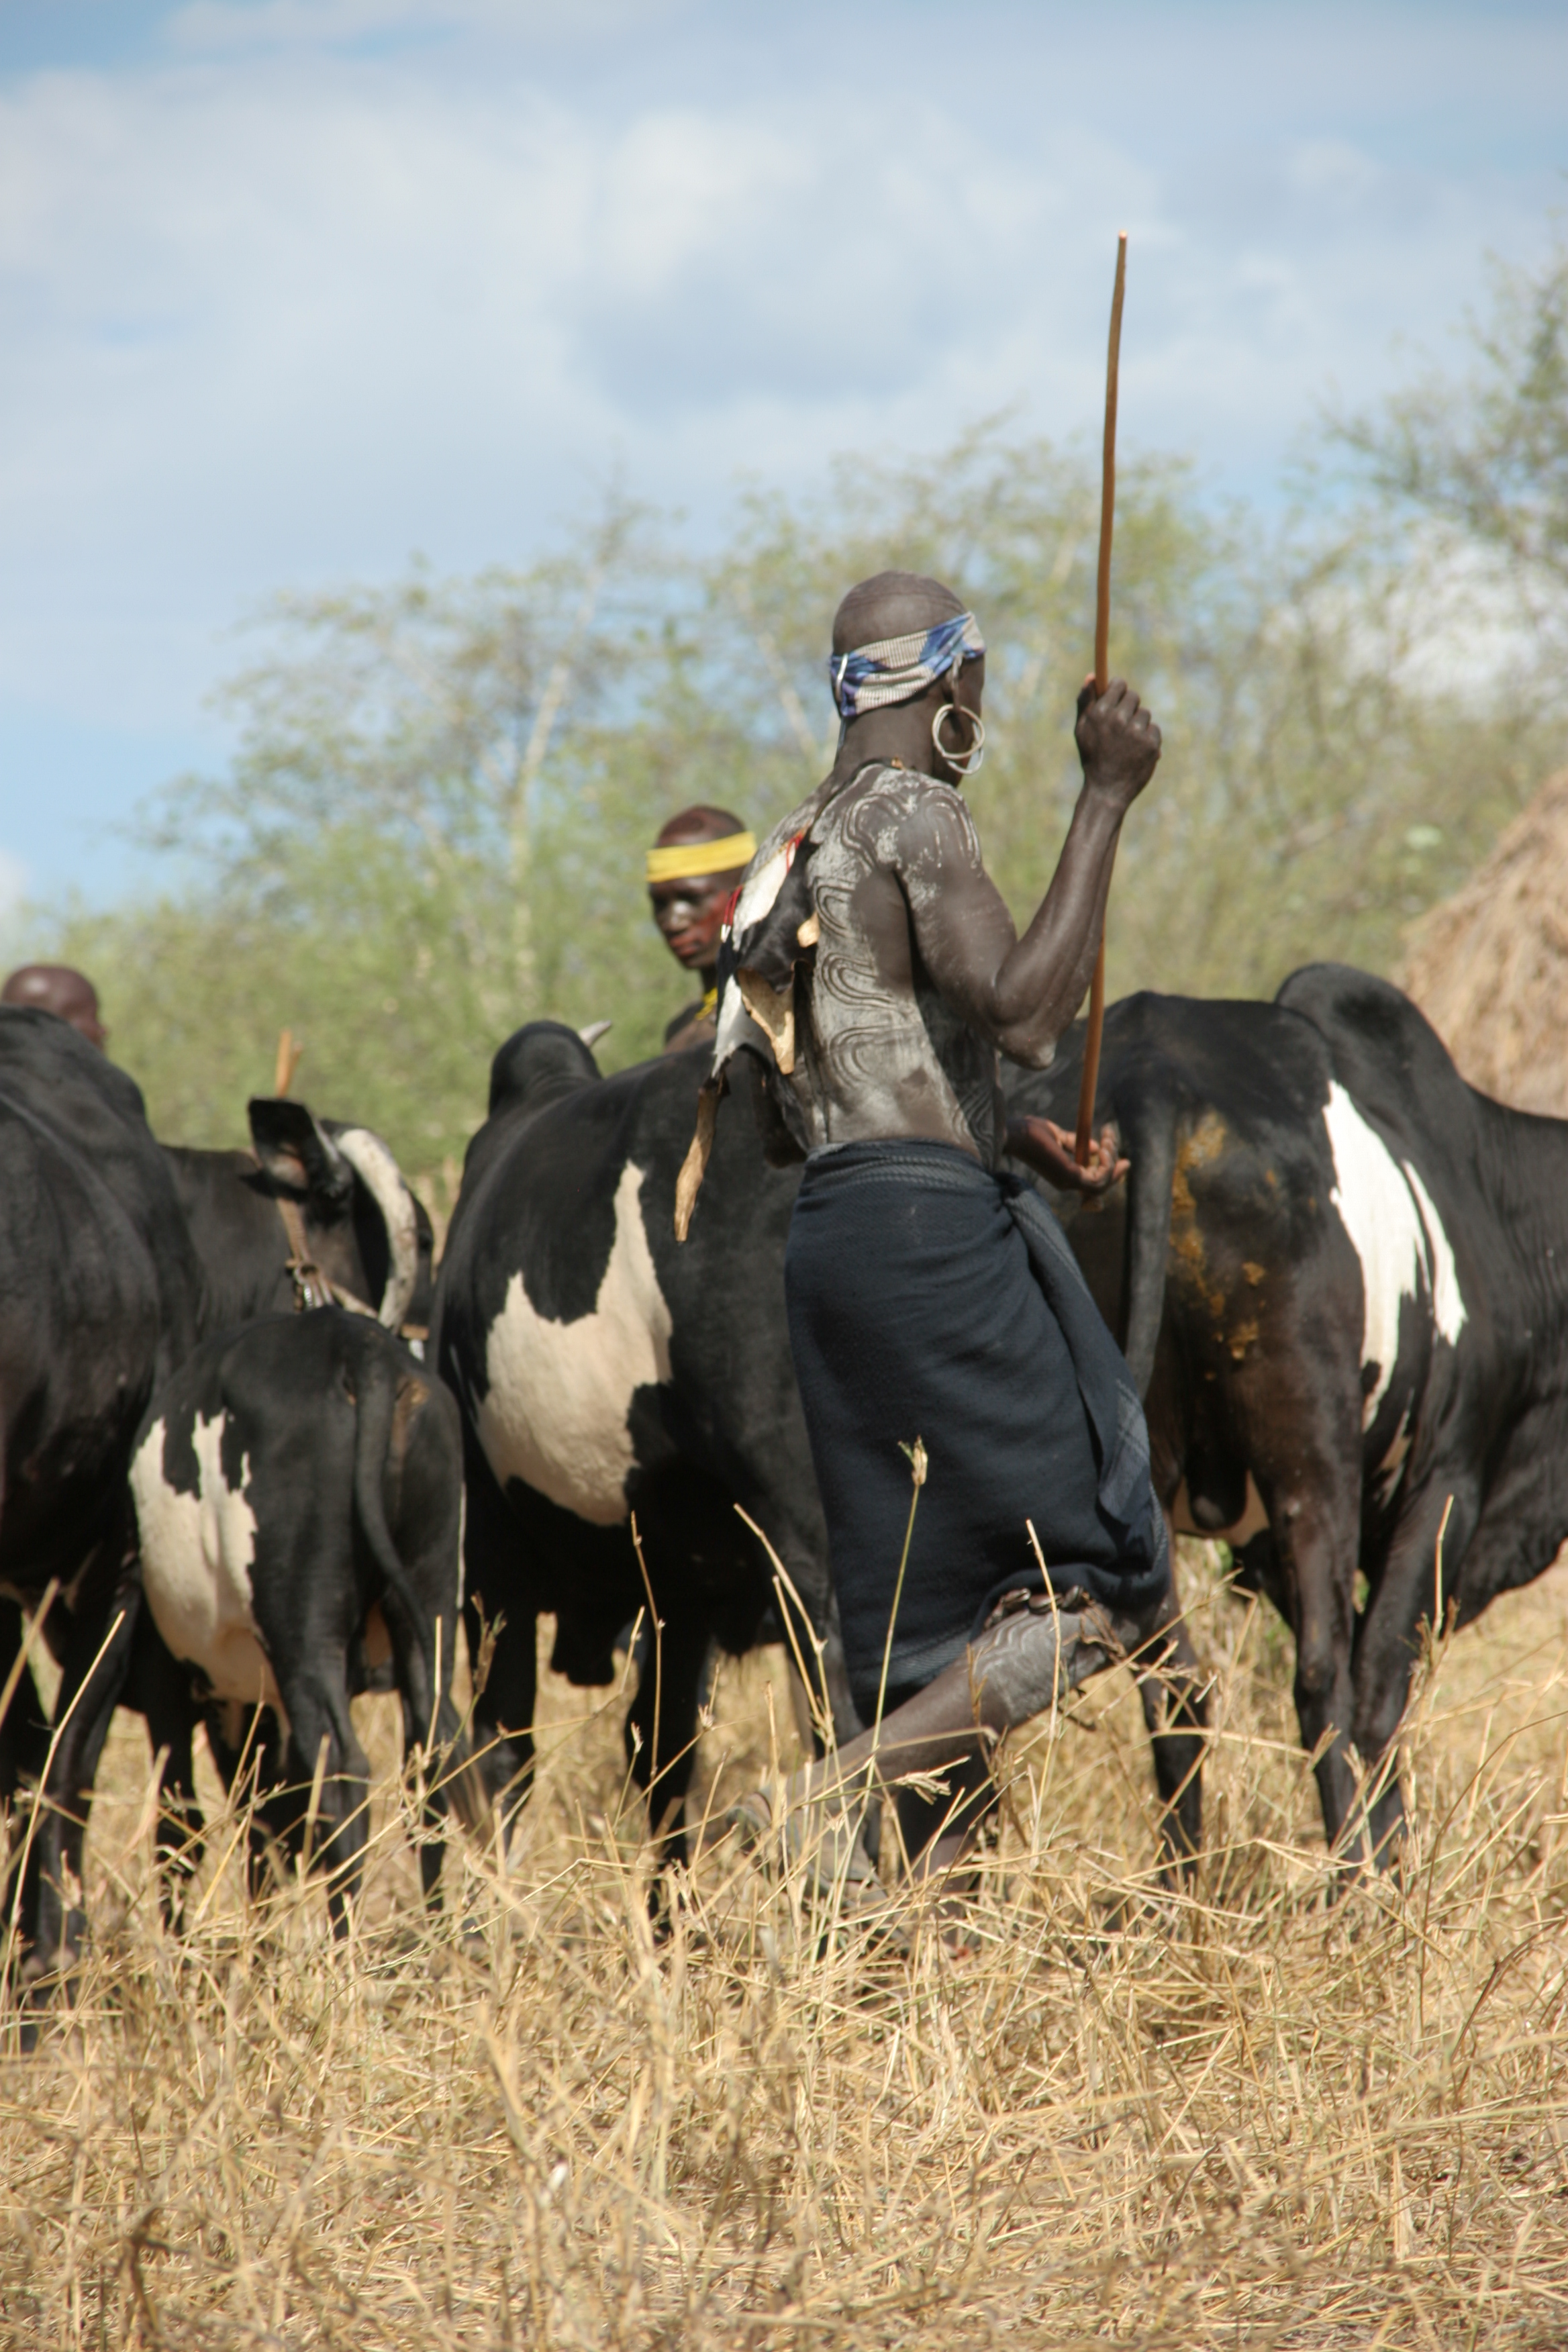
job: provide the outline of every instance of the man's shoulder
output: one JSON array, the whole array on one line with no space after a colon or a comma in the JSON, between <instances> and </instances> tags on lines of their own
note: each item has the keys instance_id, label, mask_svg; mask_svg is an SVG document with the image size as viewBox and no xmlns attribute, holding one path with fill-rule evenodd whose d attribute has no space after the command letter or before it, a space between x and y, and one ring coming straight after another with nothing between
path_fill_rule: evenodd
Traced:
<instances>
[{"instance_id":1,"label":"man's shoulder","mask_svg":"<svg viewBox=\"0 0 1568 2352\"><path fill-rule=\"evenodd\" d=\"M966 844L973 839L973 818L962 793L952 785L919 770L889 762L868 763L820 814L810 834L814 844L823 845L835 836L880 864L901 864L906 855L952 841L955 831Z\"/></svg>"},{"instance_id":2,"label":"man's shoulder","mask_svg":"<svg viewBox=\"0 0 1568 2352\"><path fill-rule=\"evenodd\" d=\"M968 821L968 812L961 793L950 784L923 772L897 762L868 761L821 813L811 829L813 839L821 839L834 826L853 824L863 814L873 810L903 817L929 810L934 816L952 811Z\"/></svg>"}]
</instances>

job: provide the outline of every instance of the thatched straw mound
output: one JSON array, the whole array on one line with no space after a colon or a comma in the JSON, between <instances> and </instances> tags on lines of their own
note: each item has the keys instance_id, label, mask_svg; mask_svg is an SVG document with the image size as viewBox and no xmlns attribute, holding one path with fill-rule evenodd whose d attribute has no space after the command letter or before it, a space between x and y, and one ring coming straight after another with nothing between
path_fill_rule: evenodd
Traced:
<instances>
[{"instance_id":1,"label":"thatched straw mound","mask_svg":"<svg viewBox=\"0 0 1568 2352\"><path fill-rule=\"evenodd\" d=\"M1398 980L1437 1029L1464 1076L1483 1091L1524 1109L1568 1117L1568 773L1567 769L1547 780L1466 886L1412 926Z\"/></svg>"}]
</instances>

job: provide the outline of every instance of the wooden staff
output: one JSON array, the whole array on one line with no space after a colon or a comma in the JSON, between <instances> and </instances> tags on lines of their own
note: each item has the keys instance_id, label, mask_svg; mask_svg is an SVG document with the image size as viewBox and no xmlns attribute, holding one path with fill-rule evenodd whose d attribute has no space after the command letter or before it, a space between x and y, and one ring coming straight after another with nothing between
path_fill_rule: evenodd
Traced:
<instances>
[{"instance_id":1,"label":"wooden staff","mask_svg":"<svg viewBox=\"0 0 1568 2352\"><path fill-rule=\"evenodd\" d=\"M284 1027L279 1034L275 1067L275 1097L288 1097L303 1049L302 1043L296 1041L289 1028Z\"/></svg>"},{"instance_id":2,"label":"wooden staff","mask_svg":"<svg viewBox=\"0 0 1568 2352\"><path fill-rule=\"evenodd\" d=\"M1120 344L1125 282L1127 233L1121 232L1119 239L1109 339L1102 463L1102 490L1096 609L1094 681L1097 698L1105 694L1109 682L1110 586L1115 495L1115 456ZM1106 962L1105 929L1103 920L1091 986L1075 1142L1075 1160L1081 1169L1089 1164L1092 1122L1100 1055L1105 1004Z\"/></svg>"}]
</instances>

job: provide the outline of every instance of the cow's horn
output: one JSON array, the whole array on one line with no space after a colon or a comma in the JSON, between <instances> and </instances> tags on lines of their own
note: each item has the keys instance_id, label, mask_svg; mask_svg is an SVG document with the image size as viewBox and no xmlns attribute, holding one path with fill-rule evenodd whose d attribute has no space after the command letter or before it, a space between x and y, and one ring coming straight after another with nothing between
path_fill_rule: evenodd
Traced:
<instances>
[{"instance_id":1,"label":"cow's horn","mask_svg":"<svg viewBox=\"0 0 1568 2352\"><path fill-rule=\"evenodd\" d=\"M376 1316L383 1326L396 1331L405 1316L416 1287L418 1262L418 1232L414 1199L389 1147L373 1131L359 1126L338 1129L335 1139L340 1150L366 1186L382 1215L388 1237L390 1267Z\"/></svg>"},{"instance_id":2,"label":"cow's horn","mask_svg":"<svg viewBox=\"0 0 1568 2352\"><path fill-rule=\"evenodd\" d=\"M586 1047L591 1049L613 1028L613 1020L604 1019L590 1024L579 1031L580 1039Z\"/></svg>"}]
</instances>

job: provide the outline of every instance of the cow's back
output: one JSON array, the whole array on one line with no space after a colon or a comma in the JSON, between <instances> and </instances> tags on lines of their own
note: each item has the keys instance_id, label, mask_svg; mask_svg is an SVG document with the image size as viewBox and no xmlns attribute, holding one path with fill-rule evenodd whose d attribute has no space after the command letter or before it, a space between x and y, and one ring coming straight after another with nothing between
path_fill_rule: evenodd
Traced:
<instances>
[{"instance_id":1,"label":"cow's back","mask_svg":"<svg viewBox=\"0 0 1568 2352\"><path fill-rule=\"evenodd\" d=\"M145 1123L139 1089L63 1023L33 1011L5 1009L0 1012L0 1408L5 1429L5 1493L0 1504L0 1573L24 1591L37 1591L51 1572L70 1577L112 1508L135 1427L157 1378L184 1356L197 1334L202 1280L166 1165Z\"/></svg>"},{"instance_id":2,"label":"cow's back","mask_svg":"<svg viewBox=\"0 0 1568 2352\"><path fill-rule=\"evenodd\" d=\"M503 1103L471 1146L437 1294L438 1362L479 1426L503 1486L509 1466L563 1507L602 1525L626 1516L626 1483L684 1450L718 1473L740 1445L738 1421L748 1412L776 1437L791 1412L799 1419L784 1319L782 1255L798 1174L767 1168L743 1088L721 1115L709 1170L687 1243L674 1238L674 1186L695 1126L703 1055L668 1055L601 1080L587 1068L576 1087L549 1086L542 1105L527 1095ZM489 1401L502 1382L512 1386L511 1432L499 1431Z\"/></svg>"}]
</instances>

